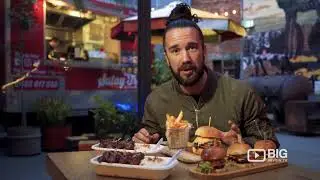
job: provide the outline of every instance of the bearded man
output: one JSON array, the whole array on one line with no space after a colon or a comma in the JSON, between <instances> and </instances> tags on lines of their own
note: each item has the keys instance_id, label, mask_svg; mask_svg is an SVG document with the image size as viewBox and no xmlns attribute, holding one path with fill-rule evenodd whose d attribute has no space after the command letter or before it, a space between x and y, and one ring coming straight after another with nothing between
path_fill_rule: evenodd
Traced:
<instances>
[{"instance_id":1,"label":"bearded man","mask_svg":"<svg viewBox=\"0 0 320 180\"><path fill-rule=\"evenodd\" d=\"M220 130L221 130L221 138L225 143L230 144L236 141L238 133L241 133L243 140L247 143L253 146L257 140L266 139L275 145L273 147L279 147L279 144L265 110L265 105L258 95L254 92L250 86L238 80L220 75L205 66L205 61L206 49L202 32L197 23L197 17L191 14L190 7L186 4L179 4L171 13L164 34L163 41L164 51L167 63L170 68L174 78L158 87L149 94L145 104L144 115L142 121L143 128L133 136L134 142L151 143L156 143L161 137L165 138L166 124L166 113L178 115L182 109L185 119L194 126L191 130L190 136L194 136L194 132L198 127L208 125L208 118L212 117L211 125ZM235 123L230 127L229 122L231 119Z\"/></svg>"}]
</instances>

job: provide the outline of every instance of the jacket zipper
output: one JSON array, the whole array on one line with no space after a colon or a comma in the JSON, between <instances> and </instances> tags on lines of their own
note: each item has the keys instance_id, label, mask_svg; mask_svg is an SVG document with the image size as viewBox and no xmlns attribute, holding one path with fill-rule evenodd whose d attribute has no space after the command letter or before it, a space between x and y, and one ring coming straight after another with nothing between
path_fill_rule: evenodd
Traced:
<instances>
[{"instance_id":1,"label":"jacket zipper","mask_svg":"<svg viewBox=\"0 0 320 180\"><path fill-rule=\"evenodd\" d=\"M187 97L186 100L190 102L193 106L196 118L196 124L198 129L199 127L199 116L200 110L198 105L200 104L202 98L201 97L200 95L199 102L197 103L198 102L194 102L196 101L192 99L188 99L191 97Z\"/></svg>"},{"instance_id":2,"label":"jacket zipper","mask_svg":"<svg viewBox=\"0 0 320 180\"><path fill-rule=\"evenodd\" d=\"M196 121L197 127L198 128L199 128L198 115L198 113L201 111L195 108Z\"/></svg>"},{"instance_id":3,"label":"jacket zipper","mask_svg":"<svg viewBox=\"0 0 320 180\"><path fill-rule=\"evenodd\" d=\"M198 103L194 103L193 101L191 102L194 108L195 113L196 121L197 128L199 128L199 116L200 110L198 104ZM199 102L200 102L201 98L200 96Z\"/></svg>"}]
</instances>

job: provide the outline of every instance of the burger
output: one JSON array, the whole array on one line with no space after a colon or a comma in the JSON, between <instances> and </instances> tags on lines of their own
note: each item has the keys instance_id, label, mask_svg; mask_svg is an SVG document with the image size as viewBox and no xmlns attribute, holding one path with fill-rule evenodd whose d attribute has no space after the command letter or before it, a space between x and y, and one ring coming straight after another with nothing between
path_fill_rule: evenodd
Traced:
<instances>
[{"instance_id":1,"label":"burger","mask_svg":"<svg viewBox=\"0 0 320 180\"><path fill-rule=\"evenodd\" d=\"M268 154L268 149L275 149L277 148L275 144L272 140L257 140L255 144L254 145L254 149L262 149L266 151L266 157ZM258 151L256 152L260 155L263 155L263 152L262 151Z\"/></svg>"},{"instance_id":2,"label":"burger","mask_svg":"<svg viewBox=\"0 0 320 180\"><path fill-rule=\"evenodd\" d=\"M193 142L193 145L192 149L193 153L200 155L202 154L203 149L204 149L216 144L217 143L221 143L220 134L221 136L221 131L213 127L207 126L202 126L197 129L195 133L196 138L195 139Z\"/></svg>"},{"instance_id":3,"label":"burger","mask_svg":"<svg viewBox=\"0 0 320 180\"><path fill-rule=\"evenodd\" d=\"M254 145L254 149L263 149L267 151L269 149L276 149L276 145L275 144L272 140L257 140L255 144Z\"/></svg>"},{"instance_id":4,"label":"burger","mask_svg":"<svg viewBox=\"0 0 320 180\"><path fill-rule=\"evenodd\" d=\"M227 150L227 155L228 159L240 164L244 163L248 163L247 157L247 153L249 149L251 149L250 145L243 143L235 143L231 145L230 145Z\"/></svg>"},{"instance_id":5,"label":"burger","mask_svg":"<svg viewBox=\"0 0 320 180\"><path fill-rule=\"evenodd\" d=\"M208 148L206 148L204 149L201 154L201 158L203 161L210 162L211 164L212 169L220 169L224 168L225 164L226 151L223 147L219 146L212 146Z\"/></svg>"}]
</instances>

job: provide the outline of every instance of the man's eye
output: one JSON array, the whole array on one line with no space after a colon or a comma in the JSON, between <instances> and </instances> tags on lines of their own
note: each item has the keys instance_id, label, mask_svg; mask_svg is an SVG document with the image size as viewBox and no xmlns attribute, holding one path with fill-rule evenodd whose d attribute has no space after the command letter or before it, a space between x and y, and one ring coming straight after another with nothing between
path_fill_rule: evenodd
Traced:
<instances>
[{"instance_id":1,"label":"man's eye","mask_svg":"<svg viewBox=\"0 0 320 180\"><path fill-rule=\"evenodd\" d=\"M196 51L197 49L197 47L188 47L187 50L190 51Z\"/></svg>"},{"instance_id":2,"label":"man's eye","mask_svg":"<svg viewBox=\"0 0 320 180\"><path fill-rule=\"evenodd\" d=\"M171 53L176 54L177 54L181 51L178 49L173 49L171 52Z\"/></svg>"}]
</instances>

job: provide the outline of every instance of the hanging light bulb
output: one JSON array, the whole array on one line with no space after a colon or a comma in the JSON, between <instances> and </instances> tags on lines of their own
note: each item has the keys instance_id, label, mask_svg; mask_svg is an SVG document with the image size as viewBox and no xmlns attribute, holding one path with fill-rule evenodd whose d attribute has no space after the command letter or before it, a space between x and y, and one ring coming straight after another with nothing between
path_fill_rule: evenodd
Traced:
<instances>
[{"instance_id":1,"label":"hanging light bulb","mask_svg":"<svg viewBox=\"0 0 320 180\"><path fill-rule=\"evenodd\" d=\"M232 13L235 14L238 12L235 10L233 10Z\"/></svg>"},{"instance_id":2,"label":"hanging light bulb","mask_svg":"<svg viewBox=\"0 0 320 180\"><path fill-rule=\"evenodd\" d=\"M225 12L224 15L227 16L229 15L228 12Z\"/></svg>"}]
</instances>

